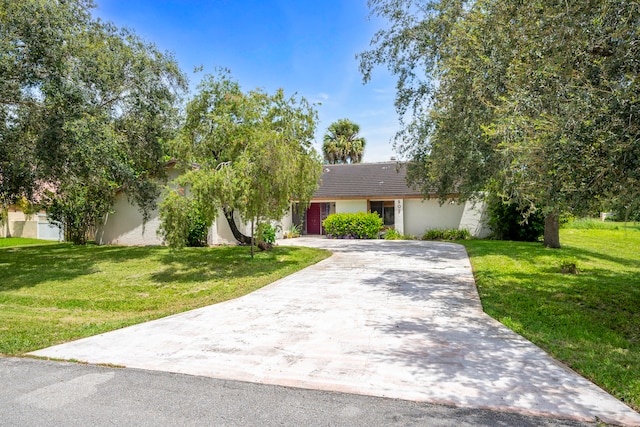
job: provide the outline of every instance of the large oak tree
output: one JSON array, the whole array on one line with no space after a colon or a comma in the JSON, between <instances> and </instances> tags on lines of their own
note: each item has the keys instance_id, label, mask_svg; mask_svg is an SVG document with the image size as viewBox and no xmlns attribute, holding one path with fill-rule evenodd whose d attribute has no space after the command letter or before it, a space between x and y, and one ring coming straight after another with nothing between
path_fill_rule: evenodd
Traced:
<instances>
[{"instance_id":1,"label":"large oak tree","mask_svg":"<svg viewBox=\"0 0 640 427\"><path fill-rule=\"evenodd\" d=\"M638 198L640 183L640 6L638 2L622 0L548 1L485 0L459 1L369 0L373 13L387 19L389 26L378 32L372 42L372 49L360 55L361 68L367 81L375 65L386 64L398 77L396 105L403 122L395 141L402 155L413 161L408 176L427 191L435 187L442 198L453 192L459 192L464 200L480 190L492 190L519 204L527 212L541 211L545 216L545 245L559 248L558 219L562 212L584 213L599 208L612 199L633 203Z\"/></svg>"},{"instance_id":2,"label":"large oak tree","mask_svg":"<svg viewBox=\"0 0 640 427\"><path fill-rule=\"evenodd\" d=\"M159 51L130 32L92 18L91 13L94 4L88 0L51 1L46 0L4 1L0 2L0 207L25 199L45 206L53 219L62 223L68 238L77 243L85 242L92 228L110 209L116 190L123 189L138 206L146 218L155 205L159 190L154 178L163 176L164 142L171 138L176 128L176 103L187 82L172 57Z\"/></svg>"}]
</instances>

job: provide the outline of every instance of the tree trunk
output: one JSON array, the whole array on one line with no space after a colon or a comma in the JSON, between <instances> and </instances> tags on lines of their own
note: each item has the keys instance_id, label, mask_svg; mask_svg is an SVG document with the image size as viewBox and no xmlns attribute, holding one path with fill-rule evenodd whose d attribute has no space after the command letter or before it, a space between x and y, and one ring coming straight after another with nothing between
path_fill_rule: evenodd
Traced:
<instances>
[{"instance_id":1,"label":"tree trunk","mask_svg":"<svg viewBox=\"0 0 640 427\"><path fill-rule=\"evenodd\" d=\"M251 223L251 257L253 260L254 256L254 219L252 216Z\"/></svg>"},{"instance_id":2,"label":"tree trunk","mask_svg":"<svg viewBox=\"0 0 640 427\"><path fill-rule=\"evenodd\" d=\"M253 243L251 237L245 235L240 232L235 222L233 209L223 208L223 212L226 219L234 236L238 242L242 245L249 245Z\"/></svg>"},{"instance_id":3,"label":"tree trunk","mask_svg":"<svg viewBox=\"0 0 640 427\"><path fill-rule=\"evenodd\" d=\"M544 236L544 245L549 248L560 248L559 229L559 214L556 212L551 212L545 217Z\"/></svg>"}]
</instances>

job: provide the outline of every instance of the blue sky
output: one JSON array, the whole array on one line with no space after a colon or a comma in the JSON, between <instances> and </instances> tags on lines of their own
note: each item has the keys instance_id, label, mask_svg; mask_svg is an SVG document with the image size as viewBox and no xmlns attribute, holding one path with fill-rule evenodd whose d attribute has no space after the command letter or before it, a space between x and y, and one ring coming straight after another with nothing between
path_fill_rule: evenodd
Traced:
<instances>
[{"instance_id":1,"label":"blue sky","mask_svg":"<svg viewBox=\"0 0 640 427\"><path fill-rule=\"evenodd\" d=\"M156 0L152 1L126 0L95 0L98 6L93 15L134 30L141 37L156 44L160 50L172 52L182 68L189 76L192 92L204 73L193 73L194 68L202 65L205 73L214 71L215 67L227 67L245 90L261 88L271 93L281 87L289 96L295 92L313 102L321 102L317 108L320 121L318 126L316 146L320 150L322 137L330 123L341 118L348 118L360 125L362 134L367 140L364 162L387 161L394 155L390 140L398 128L398 119L393 105L394 93L394 80L384 68L375 69L372 81L364 86L355 55L367 49L372 36L383 25L381 21L371 18L365 0Z\"/></svg>"}]
</instances>

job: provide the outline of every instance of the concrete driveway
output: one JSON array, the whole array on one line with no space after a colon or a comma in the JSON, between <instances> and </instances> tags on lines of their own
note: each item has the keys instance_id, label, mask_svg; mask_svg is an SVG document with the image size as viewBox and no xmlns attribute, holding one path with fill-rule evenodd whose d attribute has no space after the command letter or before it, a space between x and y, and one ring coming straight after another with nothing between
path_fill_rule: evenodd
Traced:
<instances>
[{"instance_id":1,"label":"concrete driveway","mask_svg":"<svg viewBox=\"0 0 640 427\"><path fill-rule=\"evenodd\" d=\"M321 247L335 251L331 258L238 299L34 352L38 356L180 373L218 378L360 394L452 405L629 425L640 425L640 415L591 383L555 361L540 349L487 316L482 311L465 248L456 244L410 241L343 241L308 238L300 238L280 243Z\"/></svg>"}]
</instances>

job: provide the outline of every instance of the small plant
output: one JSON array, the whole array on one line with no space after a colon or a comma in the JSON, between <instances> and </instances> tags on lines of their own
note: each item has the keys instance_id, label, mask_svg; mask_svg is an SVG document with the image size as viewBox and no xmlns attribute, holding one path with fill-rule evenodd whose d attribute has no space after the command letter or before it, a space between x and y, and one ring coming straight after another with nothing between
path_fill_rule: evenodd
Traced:
<instances>
[{"instance_id":1,"label":"small plant","mask_svg":"<svg viewBox=\"0 0 640 427\"><path fill-rule=\"evenodd\" d=\"M389 228L384 235L384 239L387 240L402 240L405 238L404 237L401 233L396 230L392 228Z\"/></svg>"},{"instance_id":2,"label":"small plant","mask_svg":"<svg viewBox=\"0 0 640 427\"><path fill-rule=\"evenodd\" d=\"M256 233L256 237L258 242L257 246L262 250L271 250L276 240L276 229L269 223L260 223Z\"/></svg>"},{"instance_id":3,"label":"small plant","mask_svg":"<svg viewBox=\"0 0 640 427\"><path fill-rule=\"evenodd\" d=\"M415 236L411 234L403 234L397 231L396 229L390 228L385 232L384 237L385 240L417 240L416 236Z\"/></svg>"},{"instance_id":4,"label":"small plant","mask_svg":"<svg viewBox=\"0 0 640 427\"><path fill-rule=\"evenodd\" d=\"M293 238L300 237L301 233L301 227L300 225L292 224L290 228L284 233L284 238Z\"/></svg>"},{"instance_id":5,"label":"small plant","mask_svg":"<svg viewBox=\"0 0 640 427\"><path fill-rule=\"evenodd\" d=\"M346 239L373 239L378 238L380 232L383 228L383 221L377 213L367 213L361 212L359 213L341 213L329 215L322 223L328 237Z\"/></svg>"},{"instance_id":6,"label":"small plant","mask_svg":"<svg viewBox=\"0 0 640 427\"><path fill-rule=\"evenodd\" d=\"M425 231L422 237L422 240L441 240L445 241L456 240L468 240L472 237L469 231L465 229L433 229Z\"/></svg>"},{"instance_id":7,"label":"small plant","mask_svg":"<svg viewBox=\"0 0 640 427\"><path fill-rule=\"evenodd\" d=\"M574 258L566 258L561 260L560 261L560 267L559 269L562 274L578 274L577 264L577 260Z\"/></svg>"}]
</instances>

